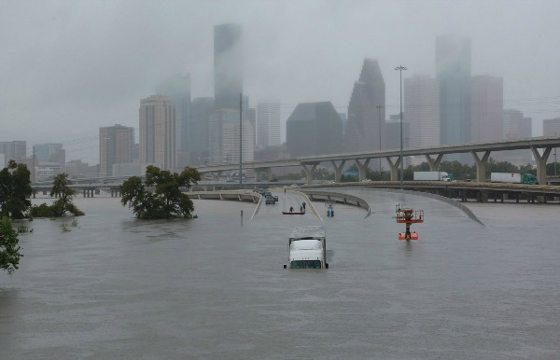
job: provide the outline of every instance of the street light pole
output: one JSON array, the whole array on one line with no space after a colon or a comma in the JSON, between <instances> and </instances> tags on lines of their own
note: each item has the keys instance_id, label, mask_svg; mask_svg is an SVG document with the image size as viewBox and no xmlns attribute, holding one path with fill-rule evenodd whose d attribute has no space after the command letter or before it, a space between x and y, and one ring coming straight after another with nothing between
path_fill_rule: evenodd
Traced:
<instances>
[{"instance_id":1,"label":"street light pole","mask_svg":"<svg viewBox=\"0 0 560 360\"><path fill-rule=\"evenodd\" d=\"M376 107L378 110L378 128L379 144L379 148L380 152L382 150L381 143L381 109L385 107L382 105L376 105ZM379 159L379 164L380 180L383 180L382 177L381 156Z\"/></svg>"},{"instance_id":2,"label":"street light pole","mask_svg":"<svg viewBox=\"0 0 560 360\"><path fill-rule=\"evenodd\" d=\"M399 81L400 87L400 187L402 191L403 189L403 172L404 174L403 167L403 160L404 162L403 155L403 122L402 99L402 72L403 70L407 71L407 68L401 65L401 66L395 68L395 70L399 70L400 76L400 83Z\"/></svg>"},{"instance_id":3,"label":"street light pole","mask_svg":"<svg viewBox=\"0 0 560 360\"><path fill-rule=\"evenodd\" d=\"M240 126L239 130L240 134L239 143L240 141L239 150L239 184L240 190L242 187L242 182L243 184L242 177L242 112L243 96L241 92L240 95L240 117L239 122L240 120Z\"/></svg>"}]
</instances>

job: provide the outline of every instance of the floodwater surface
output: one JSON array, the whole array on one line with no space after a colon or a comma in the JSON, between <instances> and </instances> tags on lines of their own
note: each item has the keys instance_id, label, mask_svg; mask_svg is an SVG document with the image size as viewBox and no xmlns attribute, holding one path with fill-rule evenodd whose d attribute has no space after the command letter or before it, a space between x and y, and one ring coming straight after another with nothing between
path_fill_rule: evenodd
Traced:
<instances>
[{"instance_id":1,"label":"floodwater surface","mask_svg":"<svg viewBox=\"0 0 560 360\"><path fill-rule=\"evenodd\" d=\"M335 205L335 217L327 217L324 203L313 203L319 217L314 215L309 203L304 216L285 216L280 213L292 206L298 209L302 199L297 194L277 192L280 201L274 205L261 205L255 215L255 204L213 200L194 200L198 219L183 221L139 221L113 198L76 199L76 204L87 214L72 225L72 219L55 220L39 219L26 224L35 230L19 237L24 256L20 268L11 276L0 272L0 359L453 359L558 359L560 274L559 205L466 203L482 224L446 202L415 195L368 190L347 189L370 202L371 215L356 207ZM287 262L288 238L294 225L326 224L329 270L283 270ZM393 219L396 203L425 211L425 223L413 225L421 240L411 243L397 241L397 233L405 229ZM60 224L67 224L69 231L63 231Z\"/></svg>"}]
</instances>

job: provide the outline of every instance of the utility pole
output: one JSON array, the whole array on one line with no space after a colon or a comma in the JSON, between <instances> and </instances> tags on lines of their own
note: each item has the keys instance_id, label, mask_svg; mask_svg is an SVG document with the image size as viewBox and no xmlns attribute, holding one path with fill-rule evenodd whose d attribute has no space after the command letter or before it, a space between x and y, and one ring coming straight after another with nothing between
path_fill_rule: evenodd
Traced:
<instances>
[{"instance_id":1,"label":"utility pole","mask_svg":"<svg viewBox=\"0 0 560 360\"><path fill-rule=\"evenodd\" d=\"M401 66L395 68L395 70L399 70L400 74L400 187L402 191L403 189L403 178L404 174L403 165L404 160L403 155L403 122L402 99L402 72L403 70L407 70L407 68L401 65Z\"/></svg>"},{"instance_id":2,"label":"utility pole","mask_svg":"<svg viewBox=\"0 0 560 360\"><path fill-rule=\"evenodd\" d=\"M242 116L243 100L243 96L241 92L240 95L240 120L239 124L240 126L239 131L240 135L239 142L240 142L239 147L239 186L241 190L243 182L242 179L242 128Z\"/></svg>"},{"instance_id":3,"label":"utility pole","mask_svg":"<svg viewBox=\"0 0 560 360\"><path fill-rule=\"evenodd\" d=\"M381 143L382 138L381 131L381 109L385 107L382 105L376 105L376 107L378 110L378 127L379 145L379 149L381 152L382 148ZM382 176L381 157L379 159L379 170L381 179L379 180L382 180Z\"/></svg>"}]
</instances>

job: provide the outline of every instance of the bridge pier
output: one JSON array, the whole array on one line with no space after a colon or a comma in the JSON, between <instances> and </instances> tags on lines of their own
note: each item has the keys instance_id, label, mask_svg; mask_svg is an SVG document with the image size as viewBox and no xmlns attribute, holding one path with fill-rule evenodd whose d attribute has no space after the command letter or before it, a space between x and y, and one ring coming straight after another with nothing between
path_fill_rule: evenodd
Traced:
<instances>
[{"instance_id":1,"label":"bridge pier","mask_svg":"<svg viewBox=\"0 0 560 360\"><path fill-rule=\"evenodd\" d=\"M342 170L344 166L345 162L345 160L343 160L341 161L339 166L338 167L335 160L332 160L331 162L334 168L335 172L335 183L340 183L341 181L342 174Z\"/></svg>"},{"instance_id":2,"label":"bridge pier","mask_svg":"<svg viewBox=\"0 0 560 360\"><path fill-rule=\"evenodd\" d=\"M112 187L110 188L111 192L111 197L121 197L121 195L120 188L116 188Z\"/></svg>"},{"instance_id":3,"label":"bridge pier","mask_svg":"<svg viewBox=\"0 0 560 360\"><path fill-rule=\"evenodd\" d=\"M89 198L89 197L93 198L94 196L95 189L93 188L83 188L83 197L85 198Z\"/></svg>"},{"instance_id":4,"label":"bridge pier","mask_svg":"<svg viewBox=\"0 0 560 360\"><path fill-rule=\"evenodd\" d=\"M302 164L302 166L306 175L307 181L307 185L312 185L313 181L314 173L316 168L319 164L318 162L316 163ZM308 166L311 166L309 169Z\"/></svg>"},{"instance_id":5,"label":"bridge pier","mask_svg":"<svg viewBox=\"0 0 560 360\"><path fill-rule=\"evenodd\" d=\"M479 157L476 151L471 151L471 153L475 161L477 170L477 181L480 182L485 182L486 180L486 165L491 152L492 151L484 151L483 154L482 158Z\"/></svg>"},{"instance_id":6,"label":"bridge pier","mask_svg":"<svg viewBox=\"0 0 560 360\"><path fill-rule=\"evenodd\" d=\"M366 158L362 164L360 161L360 159L355 159L355 162L358 168L359 172L359 177L358 181L363 181L366 177L366 171L370 162L371 158Z\"/></svg>"},{"instance_id":7,"label":"bridge pier","mask_svg":"<svg viewBox=\"0 0 560 360\"><path fill-rule=\"evenodd\" d=\"M426 159L430 167L430 171L438 171L439 167L439 165L443 157L443 154L438 154L435 160L428 154L425 154Z\"/></svg>"},{"instance_id":8,"label":"bridge pier","mask_svg":"<svg viewBox=\"0 0 560 360\"><path fill-rule=\"evenodd\" d=\"M400 159L400 155L394 163L391 158L387 157L386 159L390 167L390 180L393 181L399 181L399 173Z\"/></svg>"},{"instance_id":9,"label":"bridge pier","mask_svg":"<svg viewBox=\"0 0 560 360\"><path fill-rule=\"evenodd\" d=\"M547 185L546 178L546 164L549 156L552 149L550 146L544 147L543 153L544 154L540 155L536 146L529 146L532 152L537 164L537 180L540 185Z\"/></svg>"}]
</instances>

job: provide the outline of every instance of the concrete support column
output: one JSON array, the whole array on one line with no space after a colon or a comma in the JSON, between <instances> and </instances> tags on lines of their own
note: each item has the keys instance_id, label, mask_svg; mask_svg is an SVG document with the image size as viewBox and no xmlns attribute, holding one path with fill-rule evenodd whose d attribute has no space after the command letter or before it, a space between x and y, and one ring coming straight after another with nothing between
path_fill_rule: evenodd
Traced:
<instances>
[{"instance_id":1,"label":"concrete support column","mask_svg":"<svg viewBox=\"0 0 560 360\"><path fill-rule=\"evenodd\" d=\"M400 163L400 156L396 157L396 161L394 163L390 157L387 157L386 159L390 167L390 181L399 181L399 173L400 167L399 169Z\"/></svg>"},{"instance_id":2,"label":"concrete support column","mask_svg":"<svg viewBox=\"0 0 560 360\"><path fill-rule=\"evenodd\" d=\"M211 172L212 179L215 181L219 181L219 180L221 176L221 171L213 171L215 172Z\"/></svg>"},{"instance_id":3,"label":"concrete support column","mask_svg":"<svg viewBox=\"0 0 560 360\"><path fill-rule=\"evenodd\" d=\"M307 181L307 185L312 185L313 182L314 172L319 163L315 163L317 164L302 164L302 166L306 175Z\"/></svg>"},{"instance_id":4,"label":"concrete support column","mask_svg":"<svg viewBox=\"0 0 560 360\"><path fill-rule=\"evenodd\" d=\"M537 164L537 180L540 185L547 185L546 180L546 164L551 151L553 147L545 147L542 155L539 154L538 149L534 146L530 147Z\"/></svg>"},{"instance_id":5,"label":"concrete support column","mask_svg":"<svg viewBox=\"0 0 560 360\"><path fill-rule=\"evenodd\" d=\"M475 161L477 169L477 181L480 182L484 182L486 179L486 165L491 152L492 151L485 151L481 159L475 151L471 151L471 153Z\"/></svg>"},{"instance_id":6,"label":"concrete support column","mask_svg":"<svg viewBox=\"0 0 560 360\"><path fill-rule=\"evenodd\" d=\"M443 157L443 154L438 154L435 160L428 154L425 154L426 159L429 164L430 168L430 171L438 171L439 167L439 165Z\"/></svg>"},{"instance_id":7,"label":"concrete support column","mask_svg":"<svg viewBox=\"0 0 560 360\"><path fill-rule=\"evenodd\" d=\"M359 170L359 179L358 179L360 182L364 180L366 177L366 171L368 167L369 161L370 163L371 158L366 158L362 164L360 161L360 159L355 159L356 164Z\"/></svg>"},{"instance_id":8,"label":"concrete support column","mask_svg":"<svg viewBox=\"0 0 560 360\"><path fill-rule=\"evenodd\" d=\"M343 160L341 161L339 166L338 167L335 160L331 161L331 162L335 170L335 183L339 183L341 182L342 170L344 166L346 160Z\"/></svg>"}]
</instances>

